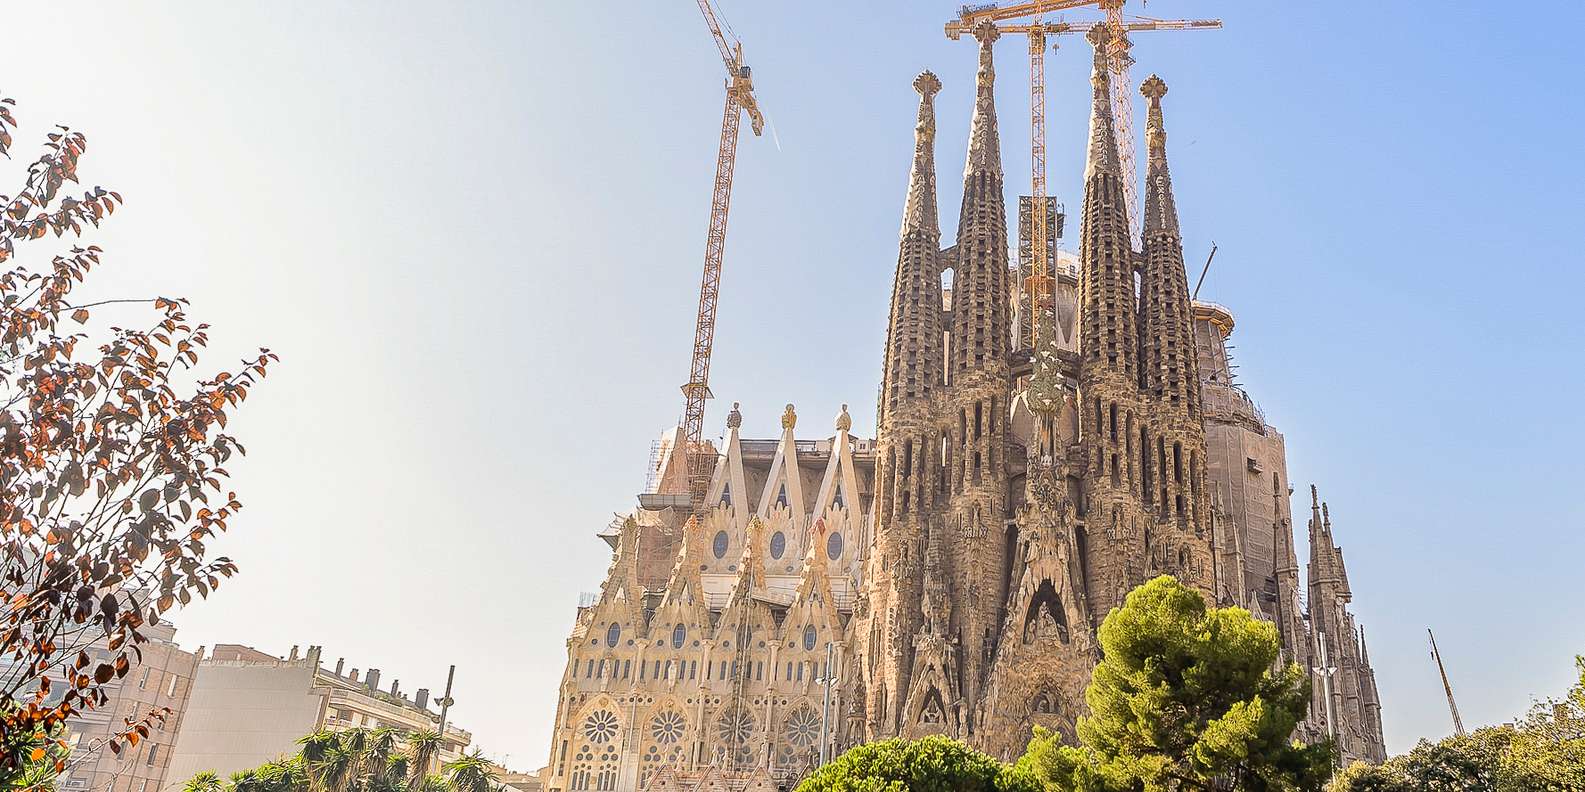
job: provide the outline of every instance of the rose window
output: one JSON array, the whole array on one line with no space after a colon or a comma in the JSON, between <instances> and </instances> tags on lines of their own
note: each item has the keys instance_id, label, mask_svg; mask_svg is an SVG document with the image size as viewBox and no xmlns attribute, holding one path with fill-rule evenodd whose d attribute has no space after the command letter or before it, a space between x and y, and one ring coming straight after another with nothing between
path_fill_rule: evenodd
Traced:
<instances>
[{"instance_id":1,"label":"rose window","mask_svg":"<svg viewBox=\"0 0 1585 792\"><path fill-rule=\"evenodd\" d=\"M674 744L682 738L686 724L683 716L674 711L666 711L654 716L651 726L652 736L657 743L664 745Z\"/></svg>"},{"instance_id":2,"label":"rose window","mask_svg":"<svg viewBox=\"0 0 1585 792\"><path fill-rule=\"evenodd\" d=\"M806 707L795 711L789 718L787 722L787 738L792 744L801 748L813 745L818 738L820 730L820 718L813 710Z\"/></svg>"},{"instance_id":3,"label":"rose window","mask_svg":"<svg viewBox=\"0 0 1585 792\"><path fill-rule=\"evenodd\" d=\"M609 743L614 737L618 728L618 721L615 715L606 710L597 710L588 717L583 726L584 734L592 741L598 743Z\"/></svg>"}]
</instances>

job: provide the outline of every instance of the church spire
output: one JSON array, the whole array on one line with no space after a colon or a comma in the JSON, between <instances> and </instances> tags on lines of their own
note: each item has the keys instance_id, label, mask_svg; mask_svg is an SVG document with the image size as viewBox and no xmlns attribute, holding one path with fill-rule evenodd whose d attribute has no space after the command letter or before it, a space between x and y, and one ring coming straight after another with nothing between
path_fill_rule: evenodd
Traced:
<instances>
[{"instance_id":1,"label":"church spire","mask_svg":"<svg viewBox=\"0 0 1585 792\"><path fill-rule=\"evenodd\" d=\"M1110 34L1105 26L1096 26L1088 35L1095 52L1092 73L1093 98L1081 233L1081 351L1083 359L1081 378L1094 382L1101 377L1115 381L1119 397L1137 389L1137 324L1133 258L1126 205L1110 106L1110 76L1104 48Z\"/></svg>"},{"instance_id":2,"label":"church spire","mask_svg":"<svg viewBox=\"0 0 1585 792\"><path fill-rule=\"evenodd\" d=\"M1166 135L1160 102L1168 89L1161 77L1152 74L1139 89L1149 103L1147 126L1148 162L1144 203L1143 260L1141 275L1139 331L1143 353L1141 382L1147 392L1162 398L1169 422L1199 425L1201 405L1197 354L1194 346L1191 309L1183 257L1182 242L1165 150Z\"/></svg>"},{"instance_id":3,"label":"church spire","mask_svg":"<svg viewBox=\"0 0 1585 792\"><path fill-rule=\"evenodd\" d=\"M939 248L940 236L937 218L934 153L935 137L934 97L942 87L939 79L927 70L914 79L913 88L921 95L914 135L914 151L902 223L887 336L880 412L883 428L888 417L905 402L928 398L940 384L943 376Z\"/></svg>"},{"instance_id":4,"label":"church spire","mask_svg":"<svg viewBox=\"0 0 1585 792\"><path fill-rule=\"evenodd\" d=\"M913 82L913 87L920 97L915 133L913 164L911 169L902 225L902 234L907 235L911 230L939 236L935 181L934 144L936 132L934 97L943 87L938 77L928 70L919 74Z\"/></svg>"},{"instance_id":5,"label":"church spire","mask_svg":"<svg viewBox=\"0 0 1585 792\"><path fill-rule=\"evenodd\" d=\"M1110 71L1105 52L1107 42L1112 34L1107 26L1096 26L1086 35L1094 50L1094 62L1092 70L1092 102L1089 140L1085 173L1086 184L1098 173L1120 174L1119 156L1115 136L1115 128L1110 103Z\"/></svg>"},{"instance_id":6,"label":"church spire","mask_svg":"<svg viewBox=\"0 0 1585 792\"><path fill-rule=\"evenodd\" d=\"M970 132L969 146L965 170L965 181L978 171L993 173L999 179L1002 174L994 99L994 82L993 45L1001 33L994 24L986 21L975 28L974 35L979 42L978 67L976 77L976 97Z\"/></svg>"},{"instance_id":7,"label":"church spire","mask_svg":"<svg viewBox=\"0 0 1585 792\"><path fill-rule=\"evenodd\" d=\"M1148 111L1146 133L1148 156L1146 184L1144 230L1146 234L1156 233L1179 236L1178 220L1167 161L1165 146L1166 139L1161 102L1168 90L1166 84L1159 76L1152 74L1141 86L1141 93L1148 99Z\"/></svg>"},{"instance_id":8,"label":"church spire","mask_svg":"<svg viewBox=\"0 0 1585 792\"><path fill-rule=\"evenodd\" d=\"M993 46L1000 34L995 25L985 21L973 31L980 44L975 99L965 169L958 230L952 294L953 308L950 346L952 379L958 383L969 372L985 371L996 377L1003 377L1011 342L1008 278L1007 234L1002 173L994 97Z\"/></svg>"}]
</instances>

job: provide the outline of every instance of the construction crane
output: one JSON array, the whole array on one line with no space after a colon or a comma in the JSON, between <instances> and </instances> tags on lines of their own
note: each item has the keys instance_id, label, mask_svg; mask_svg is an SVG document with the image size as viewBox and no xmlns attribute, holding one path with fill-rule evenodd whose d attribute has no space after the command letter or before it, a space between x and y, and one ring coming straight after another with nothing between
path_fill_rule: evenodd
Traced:
<instances>
[{"instance_id":1,"label":"construction crane","mask_svg":"<svg viewBox=\"0 0 1585 792\"><path fill-rule=\"evenodd\" d=\"M705 403L712 395L708 383L736 151L742 113L748 115L753 133L758 136L762 134L764 120L754 96L750 68L744 63L741 42L724 34L710 0L698 0L698 4L715 42L727 71L726 93L696 323L696 328L688 381L681 387L686 399L682 426L682 439L687 453L688 485L692 512L696 515L702 513L715 455L703 441Z\"/></svg>"},{"instance_id":2,"label":"construction crane","mask_svg":"<svg viewBox=\"0 0 1585 792\"><path fill-rule=\"evenodd\" d=\"M1454 699L1442 659L1435 641L1434 634L1428 627L1427 631L1430 642L1431 653L1439 672L1454 726L1455 734L1462 737L1467 734Z\"/></svg>"},{"instance_id":3,"label":"construction crane","mask_svg":"<svg viewBox=\"0 0 1585 792\"><path fill-rule=\"evenodd\" d=\"M959 18L945 24L945 34L954 41L981 23L1029 17L1031 22L997 26L1002 33L1022 33L1029 38L1031 109L1031 254L1034 262L1027 285L1031 308L1037 318L1053 292L1053 278L1047 271L1045 248L1050 236L1046 208L1046 173L1044 103L1044 59L1046 36L1086 32L1099 23L1044 23L1044 13L1098 5L1107 13L1106 23L1114 32L1108 43L1108 63L1115 76L1111 81L1110 103L1114 119L1127 208L1132 224L1131 233L1137 246L1142 219L1138 211L1129 69L1133 62L1129 52L1128 32L1144 30L1185 30L1221 28L1221 20L1212 19L1194 20L1124 19L1122 13L1123 0L1039 0L1003 6L992 4L960 7ZM1032 344L1039 322L1031 322L1031 339L1024 339Z\"/></svg>"}]
</instances>

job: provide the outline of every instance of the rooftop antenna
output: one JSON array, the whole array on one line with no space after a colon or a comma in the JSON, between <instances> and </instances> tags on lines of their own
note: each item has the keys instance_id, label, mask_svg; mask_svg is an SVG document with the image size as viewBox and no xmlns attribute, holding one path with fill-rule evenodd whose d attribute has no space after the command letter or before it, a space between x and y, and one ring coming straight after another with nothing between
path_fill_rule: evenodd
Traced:
<instances>
[{"instance_id":1,"label":"rooftop antenna","mask_svg":"<svg viewBox=\"0 0 1585 792\"><path fill-rule=\"evenodd\" d=\"M1455 734L1462 737L1467 734L1454 699L1442 659L1439 653L1432 631L1429 627L1427 630L1430 642L1431 654L1437 665L1454 725Z\"/></svg>"}]
</instances>

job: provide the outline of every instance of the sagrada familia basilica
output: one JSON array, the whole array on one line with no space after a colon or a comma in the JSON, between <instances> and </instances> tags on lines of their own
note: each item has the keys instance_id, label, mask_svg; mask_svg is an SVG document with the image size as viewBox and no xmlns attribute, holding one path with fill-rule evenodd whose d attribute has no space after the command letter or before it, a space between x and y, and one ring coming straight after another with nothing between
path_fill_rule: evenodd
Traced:
<instances>
[{"instance_id":1,"label":"sagrada familia basilica","mask_svg":"<svg viewBox=\"0 0 1585 792\"><path fill-rule=\"evenodd\" d=\"M1384 759L1380 703L1362 632L1349 611L1350 585L1327 508L1310 489L1308 572L1301 586L1283 439L1234 380L1226 343L1235 322L1227 308L1190 300L1166 147L1163 80L1153 76L1140 88L1149 103L1142 245L1133 244L1103 59L1104 25L1091 32L1096 58L1077 262L1057 256L1055 293L1032 344L1022 343L993 92L995 27L979 27L979 62L956 240L944 248L938 223L934 157L936 77L926 71L913 82L920 99L883 360L876 441L853 437L845 404L831 432L800 440L798 413L787 404L777 440L742 439L737 405L729 416L704 515L694 519L687 495L687 462L674 430L661 443L652 485L637 509L602 534L615 551L601 590L580 604L571 634L544 783L551 792L784 787L829 753L876 738L948 734L1004 759L1020 755L1036 724L1072 738L1091 670L1100 659L1095 629L1134 585L1171 573L1218 604L1241 606L1278 626L1285 660L1315 671L1314 699L1299 738L1335 737L1346 761Z\"/></svg>"}]
</instances>

